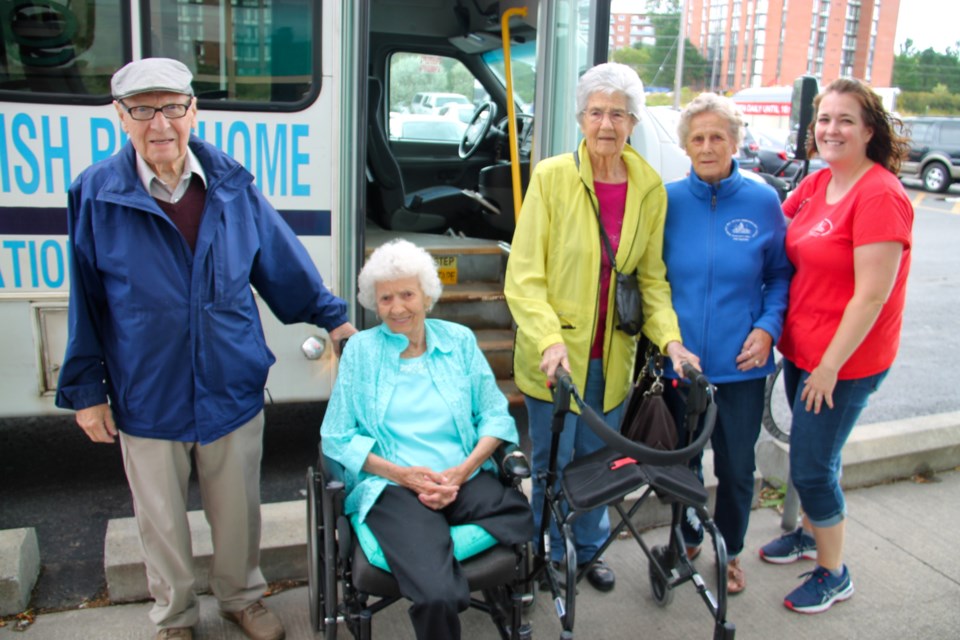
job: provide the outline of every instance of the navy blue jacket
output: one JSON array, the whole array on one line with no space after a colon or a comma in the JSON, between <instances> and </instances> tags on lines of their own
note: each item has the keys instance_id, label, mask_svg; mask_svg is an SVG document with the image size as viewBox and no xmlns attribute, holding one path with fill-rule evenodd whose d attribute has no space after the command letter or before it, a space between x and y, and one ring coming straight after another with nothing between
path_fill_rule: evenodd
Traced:
<instances>
[{"instance_id":1,"label":"navy blue jacket","mask_svg":"<svg viewBox=\"0 0 960 640\"><path fill-rule=\"evenodd\" d=\"M764 367L742 372L737 369L736 359L748 334L757 327L771 334L775 345L781 333L793 268L785 253L785 222L776 192L767 185L743 178L734 159L732 175L716 184L705 183L692 170L687 178L667 185L668 203L664 235L664 259L671 288L673 305L678 317L684 346L700 357L704 372L713 383L735 382L767 376L775 368L772 355Z\"/></svg>"},{"instance_id":2,"label":"navy blue jacket","mask_svg":"<svg viewBox=\"0 0 960 640\"><path fill-rule=\"evenodd\" d=\"M69 338L55 401L59 407L77 410L110 401L117 426L126 433L142 437L210 443L247 422L262 409L267 372L276 359L266 344L252 286L283 323L308 322L330 330L347 321L345 303L329 292L301 242L253 184L253 176L226 154L193 136L188 144L207 173L207 189L204 210L194 253L136 175L135 148L129 143L116 155L86 169L71 186L68 195L70 273Z\"/></svg>"}]
</instances>

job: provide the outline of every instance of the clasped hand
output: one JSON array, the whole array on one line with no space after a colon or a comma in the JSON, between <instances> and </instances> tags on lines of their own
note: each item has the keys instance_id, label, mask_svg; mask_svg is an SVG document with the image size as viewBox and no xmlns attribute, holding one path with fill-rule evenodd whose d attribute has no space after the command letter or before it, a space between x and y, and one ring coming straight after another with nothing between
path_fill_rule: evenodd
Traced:
<instances>
[{"instance_id":1,"label":"clasped hand","mask_svg":"<svg viewBox=\"0 0 960 640\"><path fill-rule=\"evenodd\" d=\"M402 479L401 484L415 493L423 504L432 510L441 510L456 500L460 486L464 480L462 472L456 466L441 473L436 472L426 467L406 467L402 473Z\"/></svg>"}]
</instances>

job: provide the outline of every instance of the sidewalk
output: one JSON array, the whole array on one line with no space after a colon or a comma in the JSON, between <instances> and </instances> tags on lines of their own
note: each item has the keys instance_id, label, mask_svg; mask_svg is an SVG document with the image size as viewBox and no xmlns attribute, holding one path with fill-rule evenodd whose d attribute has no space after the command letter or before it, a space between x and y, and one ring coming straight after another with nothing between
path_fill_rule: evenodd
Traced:
<instances>
[{"instance_id":1,"label":"sidewalk","mask_svg":"<svg viewBox=\"0 0 960 640\"><path fill-rule=\"evenodd\" d=\"M805 616L788 611L781 604L783 596L799 583L797 576L813 567L810 561L784 567L762 563L755 550L780 533L779 516L769 508L753 511L743 562L749 584L746 591L730 600L728 618L736 624L738 639L869 638L873 640L912 638L956 638L960 627L960 553L950 541L957 541L960 528L960 471L939 474L929 484L906 481L849 491L846 558L856 587L856 596L821 615ZM662 640L712 637L712 619L691 584L682 585L669 606L661 608L652 601L645 558L632 540L614 542L606 557L617 572L618 584L611 594L602 594L581 583L575 628L576 638L610 640L652 637ZM24 633L17 633L10 627L0 628L0 640L152 639L154 630L147 617L150 604L135 604L40 615ZM289 640L323 638L309 630L306 588L300 587L269 597L266 602L284 619ZM203 595L201 621L194 633L197 639L243 640L243 634L217 616L215 600ZM374 616L374 637L386 640L414 638L402 602ZM530 616L535 638L557 638L561 630L548 597L540 595ZM496 639L497 635L485 615L473 610L463 613L463 638L470 640ZM710 584L711 554L707 549L696 563ZM647 544L666 540L665 528L647 533ZM351 637L342 625L338 637Z\"/></svg>"}]
</instances>

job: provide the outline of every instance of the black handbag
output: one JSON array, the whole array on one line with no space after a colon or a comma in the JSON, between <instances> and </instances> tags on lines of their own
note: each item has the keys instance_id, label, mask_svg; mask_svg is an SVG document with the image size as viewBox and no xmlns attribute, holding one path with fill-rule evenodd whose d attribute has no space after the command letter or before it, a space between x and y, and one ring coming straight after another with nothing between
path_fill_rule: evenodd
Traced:
<instances>
[{"instance_id":1,"label":"black handbag","mask_svg":"<svg viewBox=\"0 0 960 640\"><path fill-rule=\"evenodd\" d=\"M636 273L630 274L622 273L617 267L612 245L602 223L599 211L588 186L584 183L592 207L596 215L599 229L612 269L613 277L611 281L615 289L614 293L615 313L615 328L631 336L638 335L641 331L643 323L642 312L642 300ZM579 170L579 160L578 151L573 152L575 164Z\"/></svg>"},{"instance_id":2,"label":"black handbag","mask_svg":"<svg viewBox=\"0 0 960 640\"><path fill-rule=\"evenodd\" d=\"M650 344L645 354L645 362L633 387L625 409L621 424L621 434L628 438L652 448L668 451L676 448L678 441L678 433L675 421L663 397L664 384L662 380L664 357L654 345Z\"/></svg>"}]
</instances>

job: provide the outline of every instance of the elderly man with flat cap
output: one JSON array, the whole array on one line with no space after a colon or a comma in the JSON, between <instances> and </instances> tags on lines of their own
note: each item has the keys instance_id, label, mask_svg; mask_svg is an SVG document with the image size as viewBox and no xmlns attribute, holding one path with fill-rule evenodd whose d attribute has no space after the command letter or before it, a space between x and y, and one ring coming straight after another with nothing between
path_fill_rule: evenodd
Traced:
<instances>
[{"instance_id":1,"label":"elderly man with flat cap","mask_svg":"<svg viewBox=\"0 0 960 640\"><path fill-rule=\"evenodd\" d=\"M86 169L68 189L68 220L71 276L68 344L59 382L57 405L76 411L76 421L93 442L112 443L118 435L140 534L158 639L190 639L199 614L187 512L187 487L192 464L196 469L205 515L210 525L214 549L208 580L224 617L238 624L251 639L276 640L285 637L281 621L260 601L266 586L260 567L260 465L262 449L264 385L274 357L266 344L251 284L283 323L308 322L328 330L334 343L355 332L346 315L346 304L329 291L299 240L255 186L252 175L229 156L190 134L198 116L190 71L177 60L154 58L131 62L112 76L114 104L129 142L119 153Z\"/></svg>"}]
</instances>

